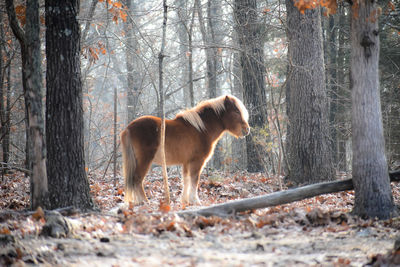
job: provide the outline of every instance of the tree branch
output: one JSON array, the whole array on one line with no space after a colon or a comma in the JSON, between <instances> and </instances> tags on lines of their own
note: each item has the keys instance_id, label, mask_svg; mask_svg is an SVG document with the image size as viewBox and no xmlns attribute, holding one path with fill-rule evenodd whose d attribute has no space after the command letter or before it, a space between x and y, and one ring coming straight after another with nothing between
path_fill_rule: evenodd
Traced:
<instances>
[{"instance_id":1,"label":"tree branch","mask_svg":"<svg viewBox=\"0 0 400 267\"><path fill-rule=\"evenodd\" d=\"M14 34L19 41L21 45L22 46L26 44L25 33L21 26L20 25L17 19L15 11L14 2L13 0L6 0L6 7L10 25Z\"/></svg>"},{"instance_id":2,"label":"tree branch","mask_svg":"<svg viewBox=\"0 0 400 267\"><path fill-rule=\"evenodd\" d=\"M219 204L196 210L188 210L177 213L181 216L190 215L213 216L213 215L222 217L231 215L240 212L256 209L265 208L273 206L285 204L313 197L324 194L333 193L354 189L352 179L347 179L347 180L319 183L296 188L251 198L236 200L230 202ZM399 171L391 172L389 174L391 182L400 182L400 169Z\"/></svg>"}]
</instances>

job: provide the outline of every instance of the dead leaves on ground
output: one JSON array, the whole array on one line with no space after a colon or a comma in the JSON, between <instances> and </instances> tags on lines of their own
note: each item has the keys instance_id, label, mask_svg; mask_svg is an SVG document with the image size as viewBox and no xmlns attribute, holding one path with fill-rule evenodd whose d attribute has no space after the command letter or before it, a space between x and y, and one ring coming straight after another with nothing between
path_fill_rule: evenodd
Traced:
<instances>
[{"instance_id":1,"label":"dead leaves on ground","mask_svg":"<svg viewBox=\"0 0 400 267\"><path fill-rule=\"evenodd\" d=\"M210 231L222 233L233 231L249 231L283 227L285 228L298 227L304 231L317 227L321 227L321 231L330 232L346 231L351 227L367 227L374 224L384 227L398 227L399 223L395 220L376 223L372 221L360 221L347 214L351 211L354 195L353 191L347 191L334 194L323 195L285 205L241 213L229 218L209 217L178 217L176 212L186 208L180 204L181 182L178 173L172 173L169 180L171 191L171 205L166 205L162 202L163 196L161 172L151 171L145 182L145 189L149 197L149 204L136 207L123 204L123 186L121 177L114 183L112 178L107 176L103 179L103 173L93 173L89 176L92 196L99 207L104 211L100 214L96 213L83 216L78 214L67 218L74 222L74 227L78 236L98 238L122 234L149 234L157 236L167 232L173 233L179 236L190 237ZM252 197L273 192L279 190L280 182L278 177L267 177L262 174L250 174L242 172L233 174L218 172L209 173L205 172L202 176L200 184L199 194L204 206L215 204L246 197ZM39 209L29 216L19 216L0 214L0 234L20 236L31 235L38 235L46 222L43 210ZM15 174L6 178L1 184L3 201L0 208L18 210L27 209L29 205L28 200L29 180L22 175ZM394 199L400 199L399 190L394 190Z\"/></svg>"}]
</instances>

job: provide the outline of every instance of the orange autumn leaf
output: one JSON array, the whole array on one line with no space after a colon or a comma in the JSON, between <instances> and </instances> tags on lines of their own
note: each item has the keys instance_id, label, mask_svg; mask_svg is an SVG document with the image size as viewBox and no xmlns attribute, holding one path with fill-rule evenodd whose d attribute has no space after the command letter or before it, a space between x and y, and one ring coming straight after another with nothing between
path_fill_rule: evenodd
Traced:
<instances>
[{"instance_id":1,"label":"orange autumn leaf","mask_svg":"<svg viewBox=\"0 0 400 267\"><path fill-rule=\"evenodd\" d=\"M15 7L15 9L16 15L18 19L22 25L25 25L26 21L26 6L22 5L19 5Z\"/></svg>"},{"instance_id":2,"label":"orange autumn leaf","mask_svg":"<svg viewBox=\"0 0 400 267\"><path fill-rule=\"evenodd\" d=\"M38 221L42 219L44 219L44 214L45 216L43 209L39 206L36 210L32 215L32 218Z\"/></svg>"},{"instance_id":3,"label":"orange autumn leaf","mask_svg":"<svg viewBox=\"0 0 400 267\"><path fill-rule=\"evenodd\" d=\"M0 234L6 235L10 235L11 233L11 231L6 227L4 227L0 229Z\"/></svg>"},{"instance_id":4,"label":"orange autumn leaf","mask_svg":"<svg viewBox=\"0 0 400 267\"><path fill-rule=\"evenodd\" d=\"M168 213L171 209L170 205L163 200L160 200L159 210L164 213Z\"/></svg>"},{"instance_id":5,"label":"orange autumn leaf","mask_svg":"<svg viewBox=\"0 0 400 267\"><path fill-rule=\"evenodd\" d=\"M121 19L125 22L127 21L127 13L125 11L121 10L119 11Z\"/></svg>"},{"instance_id":6,"label":"orange autumn leaf","mask_svg":"<svg viewBox=\"0 0 400 267\"><path fill-rule=\"evenodd\" d=\"M113 6L117 8L121 8L122 7L122 3L120 2L115 2L114 1Z\"/></svg>"},{"instance_id":7,"label":"orange autumn leaf","mask_svg":"<svg viewBox=\"0 0 400 267\"><path fill-rule=\"evenodd\" d=\"M123 195L123 188L119 188L117 191L117 195Z\"/></svg>"},{"instance_id":8,"label":"orange autumn leaf","mask_svg":"<svg viewBox=\"0 0 400 267\"><path fill-rule=\"evenodd\" d=\"M395 11L395 4L394 6L393 2L389 1L388 3L388 7L392 10L390 11Z\"/></svg>"}]
</instances>

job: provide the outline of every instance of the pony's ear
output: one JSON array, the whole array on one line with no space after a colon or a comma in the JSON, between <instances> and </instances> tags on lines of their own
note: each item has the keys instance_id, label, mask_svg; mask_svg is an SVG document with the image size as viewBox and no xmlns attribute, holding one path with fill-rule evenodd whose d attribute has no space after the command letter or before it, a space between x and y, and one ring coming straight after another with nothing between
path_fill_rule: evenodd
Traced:
<instances>
[{"instance_id":1,"label":"pony's ear","mask_svg":"<svg viewBox=\"0 0 400 267\"><path fill-rule=\"evenodd\" d=\"M230 103L232 102L228 95L226 95L225 98L224 102L225 104Z\"/></svg>"}]
</instances>

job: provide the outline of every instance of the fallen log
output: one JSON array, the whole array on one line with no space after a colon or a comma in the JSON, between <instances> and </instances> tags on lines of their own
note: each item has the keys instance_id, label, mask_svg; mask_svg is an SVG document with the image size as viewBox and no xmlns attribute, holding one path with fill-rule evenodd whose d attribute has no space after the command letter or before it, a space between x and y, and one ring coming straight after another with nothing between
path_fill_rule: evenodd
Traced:
<instances>
[{"instance_id":1,"label":"fallen log","mask_svg":"<svg viewBox=\"0 0 400 267\"><path fill-rule=\"evenodd\" d=\"M313 197L324 194L333 193L354 189L352 179L347 179L347 180L319 183L273 193L261 196L250 198L231 201L226 203L218 204L208 207L195 210L187 210L177 213L182 216L187 215L213 216L214 215L222 217L228 216L240 212L285 204ZM396 182L400 181L400 170L398 171L389 173L391 182Z\"/></svg>"}]
</instances>

